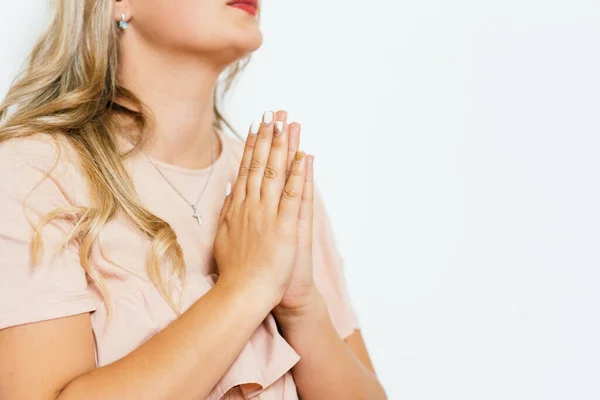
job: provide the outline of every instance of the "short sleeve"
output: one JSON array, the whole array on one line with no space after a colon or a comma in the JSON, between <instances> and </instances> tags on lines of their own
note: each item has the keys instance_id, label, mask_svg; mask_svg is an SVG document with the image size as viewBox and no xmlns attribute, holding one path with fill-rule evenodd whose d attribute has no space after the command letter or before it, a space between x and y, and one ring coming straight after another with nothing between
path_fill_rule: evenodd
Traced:
<instances>
[{"instance_id":1,"label":"short sleeve","mask_svg":"<svg viewBox=\"0 0 600 400\"><path fill-rule=\"evenodd\" d=\"M315 282L327 305L329 313L334 325L340 336L344 339L352 334L355 330L359 329L359 323L347 287L344 274L344 261L339 252L333 231L331 221L325 206L319 189L315 186L314 219L313 254L313 263Z\"/></svg>"},{"instance_id":2,"label":"short sleeve","mask_svg":"<svg viewBox=\"0 0 600 400\"><path fill-rule=\"evenodd\" d=\"M33 228L42 218L55 209L71 206L72 180L68 178L73 167L59 161L57 147L50 139L43 139L37 135L33 138L12 140L0 144L0 329L23 324L58 318L94 311L95 304L89 291L85 272L79 261L78 249L71 243L68 247L62 246L69 236L74 226L72 222L55 220L47 224L41 232L43 250L40 254L36 266L32 265L32 242Z\"/></svg>"}]
</instances>

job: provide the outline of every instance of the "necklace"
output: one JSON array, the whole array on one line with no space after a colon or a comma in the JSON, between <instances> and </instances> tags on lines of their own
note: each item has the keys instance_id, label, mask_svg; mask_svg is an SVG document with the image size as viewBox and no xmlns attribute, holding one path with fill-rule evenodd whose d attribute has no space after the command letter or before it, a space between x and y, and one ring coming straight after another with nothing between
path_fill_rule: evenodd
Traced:
<instances>
[{"instance_id":1,"label":"necklace","mask_svg":"<svg viewBox=\"0 0 600 400\"><path fill-rule=\"evenodd\" d=\"M214 168L216 148L215 150L215 142L214 138L215 134L214 131L211 137L212 151L212 161L207 179L201 192L195 203L189 202L185 197L173 184L160 169L144 151L143 154L151 164L157 171L165 180L178 195L192 208L193 212L192 217L196 219L199 225L202 225L202 216L198 211L197 207L206 189Z\"/></svg>"}]
</instances>

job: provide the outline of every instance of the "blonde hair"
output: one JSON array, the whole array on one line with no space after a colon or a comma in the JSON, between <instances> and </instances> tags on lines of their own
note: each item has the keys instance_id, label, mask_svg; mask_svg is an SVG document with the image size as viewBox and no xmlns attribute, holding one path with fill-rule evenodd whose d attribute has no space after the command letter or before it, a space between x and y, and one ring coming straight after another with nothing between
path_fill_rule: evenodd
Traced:
<instances>
[{"instance_id":1,"label":"blonde hair","mask_svg":"<svg viewBox=\"0 0 600 400\"><path fill-rule=\"evenodd\" d=\"M78 241L80 262L103 296L110 313L107 290L100 277L91 264L92 245L98 240L102 227L120 212L152 242L147 259L148 275L161 294L176 313L181 312L170 296L161 274L161 266L170 265L181 280L185 277L184 259L174 231L167 223L145 209L140 202L131 179L121 161L144 143L149 122L149 111L134 94L118 84L117 77L119 46L119 30L113 18L113 0L57 0L53 17L47 31L35 45L20 76L16 79L0 107L0 143L10 139L26 137L43 132L57 139L66 139L76 152L90 191L90 208L71 207L54 210L43 218L35 228L32 243L33 261L35 265L42 247L41 228L56 218L75 220L75 227L70 237ZM118 125L115 117L131 118L138 133L133 139L134 147L124 155L118 152L117 144ZM236 76L247 64L248 59L232 64L225 77L223 94L229 89ZM215 89L214 125L218 130L227 127L234 131L217 108L218 95ZM115 103L115 99L124 99L135 105L136 111Z\"/></svg>"}]
</instances>

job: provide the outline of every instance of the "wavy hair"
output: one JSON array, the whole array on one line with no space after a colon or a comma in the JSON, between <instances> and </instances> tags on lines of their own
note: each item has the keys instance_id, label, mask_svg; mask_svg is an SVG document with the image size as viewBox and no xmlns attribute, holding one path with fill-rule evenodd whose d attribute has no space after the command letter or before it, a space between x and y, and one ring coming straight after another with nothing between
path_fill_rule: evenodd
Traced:
<instances>
[{"instance_id":1,"label":"wavy hair","mask_svg":"<svg viewBox=\"0 0 600 400\"><path fill-rule=\"evenodd\" d=\"M147 136L146 132L150 122L149 110L134 94L118 84L117 75L119 60L119 29L113 18L113 0L57 0L53 16L47 30L36 43L22 71L13 83L0 107L0 143L15 138L22 138L43 132L58 140L66 139L76 152L90 192L90 208L68 207L54 210L42 218L35 227L31 245L33 264L37 264L43 244L40 230L53 219L67 219L75 222L75 226L68 240L76 240L79 245L79 256L81 264L102 295L109 312L111 308L106 287L91 262L93 244L98 241L102 227L120 212L152 242L147 260L148 276L176 314L181 312L169 294L160 269L167 265L183 280L185 276L185 267L182 250L170 225L145 209L138 198L132 181L122 163L123 159L140 148ZM117 147L118 124L115 117L125 117L133 121L137 133L133 139L134 147L125 153L120 153ZM249 58L231 65L224 75L222 96L229 90L235 78L249 62ZM236 133L217 107L220 96L216 88L214 95L214 127L221 130L225 127ZM116 103L115 99L125 99L136 107L136 111Z\"/></svg>"}]
</instances>

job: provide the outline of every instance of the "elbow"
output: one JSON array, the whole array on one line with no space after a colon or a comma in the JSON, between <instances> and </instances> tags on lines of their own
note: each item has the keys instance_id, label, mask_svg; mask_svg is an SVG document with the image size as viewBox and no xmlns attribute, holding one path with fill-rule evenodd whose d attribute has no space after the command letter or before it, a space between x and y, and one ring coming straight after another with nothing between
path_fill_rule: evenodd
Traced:
<instances>
[{"instance_id":1,"label":"elbow","mask_svg":"<svg viewBox=\"0 0 600 400\"><path fill-rule=\"evenodd\" d=\"M388 397L386 393L384 388L379 380L376 379L374 383L368 392L370 393L365 393L363 397L360 398L362 399L385 400L388 400Z\"/></svg>"}]
</instances>

